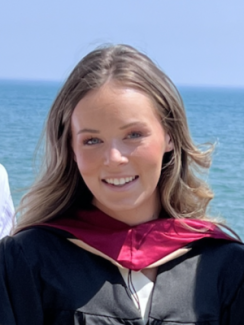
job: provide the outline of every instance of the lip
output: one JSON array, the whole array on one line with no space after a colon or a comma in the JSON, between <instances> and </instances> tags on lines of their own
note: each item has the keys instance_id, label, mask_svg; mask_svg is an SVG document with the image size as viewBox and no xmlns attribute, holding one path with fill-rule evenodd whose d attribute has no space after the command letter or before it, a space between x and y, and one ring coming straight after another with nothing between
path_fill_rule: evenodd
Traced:
<instances>
[{"instance_id":1,"label":"lip","mask_svg":"<svg viewBox=\"0 0 244 325\"><path fill-rule=\"evenodd\" d=\"M109 179L114 179L127 178L134 177L138 178L138 175L117 175L115 176L107 176L103 178L102 177L102 181Z\"/></svg>"},{"instance_id":2,"label":"lip","mask_svg":"<svg viewBox=\"0 0 244 325\"><path fill-rule=\"evenodd\" d=\"M103 185L107 187L105 188L112 189L114 191L124 191L130 189L130 187L134 186L137 181L139 178L139 177L137 174L136 176L132 176L110 177L103 178L102 181ZM129 182L124 184L124 185L117 186L112 184L110 184L104 181L105 180L110 178L117 179L121 178L125 178L128 177L135 177L135 179Z\"/></svg>"}]
</instances>

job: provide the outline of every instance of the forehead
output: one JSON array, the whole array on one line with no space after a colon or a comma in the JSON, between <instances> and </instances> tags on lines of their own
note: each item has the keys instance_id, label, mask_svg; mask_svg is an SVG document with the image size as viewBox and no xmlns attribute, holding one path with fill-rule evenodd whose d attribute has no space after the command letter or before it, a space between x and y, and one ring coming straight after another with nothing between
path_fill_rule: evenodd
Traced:
<instances>
[{"instance_id":1,"label":"forehead","mask_svg":"<svg viewBox=\"0 0 244 325\"><path fill-rule=\"evenodd\" d=\"M150 117L158 118L158 111L155 102L147 94L140 90L133 88L124 86L113 82L110 82L97 89L92 90L83 98L79 102L76 106L73 113L73 119L79 117L96 119L97 116L113 119L125 118L126 119L135 117L142 119L147 119Z\"/></svg>"}]
</instances>

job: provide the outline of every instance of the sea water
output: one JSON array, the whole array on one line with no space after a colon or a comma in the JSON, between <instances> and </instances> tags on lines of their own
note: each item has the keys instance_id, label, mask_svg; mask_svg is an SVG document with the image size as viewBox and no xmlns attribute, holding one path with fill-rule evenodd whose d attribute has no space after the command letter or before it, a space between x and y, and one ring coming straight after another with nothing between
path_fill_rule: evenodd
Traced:
<instances>
[{"instance_id":1,"label":"sea water","mask_svg":"<svg viewBox=\"0 0 244 325\"><path fill-rule=\"evenodd\" d=\"M188 87L178 87L184 101L191 133L196 144L200 144L208 142L215 143L216 147L213 157L213 163L208 176L208 181L216 197L211 201L211 215L225 218L230 226L244 239L244 89L240 89ZM49 110L62 84L53 82L21 81L0 81L0 161L7 169L14 205L17 206L21 197L32 182L36 174L36 169L33 160L34 154Z\"/></svg>"}]
</instances>

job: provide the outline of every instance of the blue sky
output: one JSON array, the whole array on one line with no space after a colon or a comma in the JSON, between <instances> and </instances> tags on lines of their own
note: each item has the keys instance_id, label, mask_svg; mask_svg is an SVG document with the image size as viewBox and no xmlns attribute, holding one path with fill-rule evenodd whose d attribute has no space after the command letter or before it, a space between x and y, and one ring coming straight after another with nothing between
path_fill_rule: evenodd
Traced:
<instances>
[{"instance_id":1,"label":"blue sky","mask_svg":"<svg viewBox=\"0 0 244 325\"><path fill-rule=\"evenodd\" d=\"M9 79L63 80L82 56L97 46L106 43L125 43L134 46L148 55L164 70L177 85L206 85L244 87L244 0L238 0L116 0L9 0L0 2L0 79Z\"/></svg>"}]
</instances>

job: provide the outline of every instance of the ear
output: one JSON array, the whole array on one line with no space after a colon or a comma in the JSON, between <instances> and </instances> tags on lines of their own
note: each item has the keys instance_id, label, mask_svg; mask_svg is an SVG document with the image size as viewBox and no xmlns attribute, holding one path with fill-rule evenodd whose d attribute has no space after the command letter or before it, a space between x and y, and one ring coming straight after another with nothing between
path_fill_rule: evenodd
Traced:
<instances>
[{"instance_id":1,"label":"ear","mask_svg":"<svg viewBox=\"0 0 244 325\"><path fill-rule=\"evenodd\" d=\"M169 152L173 150L174 149L174 145L169 134L167 132L166 137L166 143L165 152Z\"/></svg>"}]
</instances>

